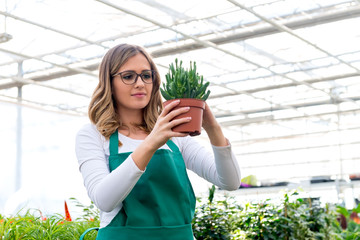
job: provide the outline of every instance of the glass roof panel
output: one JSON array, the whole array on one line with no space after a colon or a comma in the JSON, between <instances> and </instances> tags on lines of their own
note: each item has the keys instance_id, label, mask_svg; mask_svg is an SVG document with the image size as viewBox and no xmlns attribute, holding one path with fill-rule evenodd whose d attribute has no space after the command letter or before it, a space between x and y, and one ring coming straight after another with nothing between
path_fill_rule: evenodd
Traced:
<instances>
[{"instance_id":1,"label":"glass roof panel","mask_svg":"<svg viewBox=\"0 0 360 240\"><path fill-rule=\"evenodd\" d=\"M108 49L120 43L131 43L143 46L153 55L163 82L169 65L176 57L188 65L190 61L196 61L199 72L209 82L212 93L207 101L231 142L242 165L243 174L260 173L259 180L274 180L283 172L288 181L309 178L317 174L327 174L335 179L360 169L360 154L354 147L358 147L355 137L360 130L360 47L360 2L355 0L311 0L299 1L277 0L233 1L227 0L210 2L205 0L198 1L132 0L8 0L0 2L0 108L7 111L1 125L16 131L15 120L19 109L23 109L27 120L25 127L36 126L46 119L35 119L39 116L51 117L50 123L43 126L55 128L56 119L66 122L72 116L67 127L78 128L70 121L89 122L86 117L91 94L98 82L97 71L100 61ZM55 151L61 147L37 145L32 141L23 157L30 160L39 149ZM0 129L0 136L6 136L6 140L0 139L0 143L9 142L7 149L14 149L16 138L6 128ZM339 159L344 160L343 173L334 167ZM62 152L56 153L63 158L73 158L73 149L64 157ZM311 169L322 168L321 172L306 172L306 165ZM297 164L301 170L297 174L290 163ZM13 160L15 153L9 152L5 156ZM62 135L76 134L61 130ZM25 132L36 132L35 128Z\"/></svg>"}]
</instances>

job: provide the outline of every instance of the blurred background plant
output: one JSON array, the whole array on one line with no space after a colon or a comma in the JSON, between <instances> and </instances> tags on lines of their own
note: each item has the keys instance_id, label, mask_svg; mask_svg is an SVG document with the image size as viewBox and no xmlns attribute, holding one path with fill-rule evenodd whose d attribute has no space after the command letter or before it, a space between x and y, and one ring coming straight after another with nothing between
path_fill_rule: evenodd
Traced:
<instances>
[{"instance_id":1,"label":"blurred background plant","mask_svg":"<svg viewBox=\"0 0 360 240\"><path fill-rule=\"evenodd\" d=\"M300 198L297 191L285 192L278 202L270 199L254 203L239 203L232 197L215 194L216 189L213 185L209 190L208 198L198 198L195 214L192 224L195 237L199 240L221 239L234 240L253 239L318 240L360 240L360 205L353 209L347 209L342 206L329 204L321 205L319 199L313 198ZM0 239L5 240L31 239L42 240L71 240L78 239L85 230L99 226L100 222L98 209L93 204L87 205L82 204L76 198L71 198L72 203L81 210L80 216L75 219L71 218L70 214L74 209L66 210L64 215L58 214L50 216L44 216L40 210L30 209L23 214L14 216L6 217L0 214ZM86 235L86 240L96 240L97 231L93 231Z\"/></svg>"},{"instance_id":2,"label":"blurred background plant","mask_svg":"<svg viewBox=\"0 0 360 240\"><path fill-rule=\"evenodd\" d=\"M17 239L26 240L70 240L79 239L80 235L87 229L92 227L96 227L100 224L98 211L92 203L88 207L80 203L75 199L70 199L77 204L75 205L82 209L82 215L74 220L72 220L69 212L65 206L65 215L57 214L48 217L44 216L40 210L31 209L27 210L25 214L7 217L0 215L0 239L5 240L19 240ZM86 239L96 239L96 231L87 235Z\"/></svg>"},{"instance_id":3,"label":"blurred background plant","mask_svg":"<svg viewBox=\"0 0 360 240\"><path fill-rule=\"evenodd\" d=\"M226 197L220 200L214 200L215 192L215 186L213 185L209 190L209 196L205 201L199 197L197 200L198 201L197 206L193 220L193 231L196 239L199 240L222 239L239 239L241 233L237 231L238 227L239 215L241 211L241 207L237 204L233 198Z\"/></svg>"},{"instance_id":4,"label":"blurred background plant","mask_svg":"<svg viewBox=\"0 0 360 240\"><path fill-rule=\"evenodd\" d=\"M360 211L360 205L352 210L348 210L343 207L326 203L322 206L318 198L300 198L297 190L291 191L284 194L279 202L276 202L271 199L255 203L246 203L242 205L238 203L232 198L226 196L220 200L214 200L215 192L214 185L209 191L209 196L206 202L202 199L198 199L198 204L193 221L193 229L195 237L199 240L218 239L260 239L311 240L338 240L342 239L351 240L360 239L360 219L358 215ZM342 228L341 216L345 220L346 226Z\"/></svg>"}]
</instances>

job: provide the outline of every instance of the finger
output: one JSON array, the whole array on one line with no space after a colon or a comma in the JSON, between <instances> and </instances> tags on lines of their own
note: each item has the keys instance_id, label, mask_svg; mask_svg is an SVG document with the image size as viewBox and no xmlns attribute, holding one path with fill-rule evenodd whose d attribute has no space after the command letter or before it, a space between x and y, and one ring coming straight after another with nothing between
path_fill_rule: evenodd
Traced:
<instances>
[{"instance_id":1,"label":"finger","mask_svg":"<svg viewBox=\"0 0 360 240\"><path fill-rule=\"evenodd\" d=\"M190 107L183 107L173 110L165 116L165 119L168 121L170 121L176 117L189 111L190 109Z\"/></svg>"},{"instance_id":2,"label":"finger","mask_svg":"<svg viewBox=\"0 0 360 240\"><path fill-rule=\"evenodd\" d=\"M181 124L186 123L191 121L191 117L184 117L186 118L181 118L172 120L169 124L169 126L171 129Z\"/></svg>"},{"instance_id":3,"label":"finger","mask_svg":"<svg viewBox=\"0 0 360 240\"><path fill-rule=\"evenodd\" d=\"M164 116L166 115L175 107L180 103L180 100L176 100L172 102L165 106L161 114L160 115Z\"/></svg>"}]
</instances>

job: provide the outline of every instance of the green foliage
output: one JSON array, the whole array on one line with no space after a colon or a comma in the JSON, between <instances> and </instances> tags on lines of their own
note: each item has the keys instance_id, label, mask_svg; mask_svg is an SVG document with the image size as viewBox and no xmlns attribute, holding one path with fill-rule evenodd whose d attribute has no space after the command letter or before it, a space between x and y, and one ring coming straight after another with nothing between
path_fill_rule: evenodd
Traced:
<instances>
[{"instance_id":1,"label":"green foliage","mask_svg":"<svg viewBox=\"0 0 360 240\"><path fill-rule=\"evenodd\" d=\"M194 235L197 240L228 239L239 239L240 235L236 232L237 228L237 215L239 214L240 210L239 206L230 198L226 198L222 200L218 200L214 201L215 191L215 186L209 189L209 196L206 203L202 203L202 199L198 199L198 203L201 205L196 208L194 219L192 223Z\"/></svg>"},{"instance_id":2,"label":"green foliage","mask_svg":"<svg viewBox=\"0 0 360 240\"><path fill-rule=\"evenodd\" d=\"M360 219L358 215L359 212L360 214L360 203L357 207L349 210L344 207L338 205L336 211L339 215L339 220L343 222L339 223L337 223L338 231L340 232L341 238L341 239L350 240L360 240Z\"/></svg>"},{"instance_id":3,"label":"green foliage","mask_svg":"<svg viewBox=\"0 0 360 240\"><path fill-rule=\"evenodd\" d=\"M198 75L196 67L196 62L190 62L190 70L185 69L182 65L182 60L178 65L178 59L175 59L175 67L172 62L169 66L169 71L166 75L166 83L163 83L163 86L160 91L163 97L167 100L181 98L191 98L200 99L205 101L209 96L210 90L206 91L208 86L209 86L209 82L204 83L203 76Z\"/></svg>"},{"instance_id":4,"label":"green foliage","mask_svg":"<svg viewBox=\"0 0 360 240\"><path fill-rule=\"evenodd\" d=\"M198 199L198 204L193 221L193 230L196 238L201 240L214 239L274 239L297 240L329 240L352 239L360 239L360 224L355 222L356 216L351 219L350 215L360 209L359 206L348 212L346 209L336 210L335 206L328 204L324 206L320 206L320 202L315 199L304 198L298 198L298 194L296 191L285 194L280 202L274 202L269 199L256 203L247 203L243 206L239 205L231 198L226 198L222 200L214 200L215 196L215 189L213 186L209 191L209 196L205 204L202 199ZM346 210L348 222L347 229L342 229L338 221L339 212Z\"/></svg>"},{"instance_id":5,"label":"green foliage","mask_svg":"<svg viewBox=\"0 0 360 240\"><path fill-rule=\"evenodd\" d=\"M195 237L199 240L225 239L230 240L260 239L309 240L360 240L360 220L358 214L360 210L360 205L353 209L348 210L344 207L327 204L323 206L315 199L299 198L297 191L285 193L280 202L274 202L269 199L256 203L247 203L243 205L238 204L232 197L220 197L215 194L215 186L209 189L209 198L198 199L198 204L192 224ZM82 215L73 221L66 221L64 216L58 214L45 218L39 210L28 210L25 214L9 217L5 217L0 214L0 240L28 240L32 239L47 240L69 240L79 239L80 235L87 229L100 226L99 212L93 204L86 206L80 203L76 199L72 199L82 211ZM97 231L93 231L86 235L86 240L96 240ZM339 223L340 215L344 218L347 225L344 229Z\"/></svg>"},{"instance_id":6,"label":"green foliage","mask_svg":"<svg viewBox=\"0 0 360 240\"><path fill-rule=\"evenodd\" d=\"M281 203L279 204L270 203L270 199L260 203L246 205L245 212L241 214L240 219L242 219L239 227L247 232L247 236L252 239L291 239L295 240L306 239L325 239L323 240L339 239L337 234L331 223L336 221L335 215L331 215L329 212L329 205L327 205L325 209L320 207L319 205L312 205L311 199L305 199L298 198L291 201L290 199L298 194L294 192L289 195L286 193Z\"/></svg>"},{"instance_id":7,"label":"green foliage","mask_svg":"<svg viewBox=\"0 0 360 240\"><path fill-rule=\"evenodd\" d=\"M38 210L28 210L25 214L4 218L6 217L0 215L0 239L5 240L19 240L17 239L26 240L70 240L79 239L80 235L88 228L99 226L100 222L99 221L98 212L95 210L89 210L94 208L93 204L86 206L79 204L84 207L83 209L84 215L76 219L76 221L66 221L64 216L57 214L47 218L42 216L41 212ZM86 239L96 239L96 232L87 235Z\"/></svg>"}]
</instances>

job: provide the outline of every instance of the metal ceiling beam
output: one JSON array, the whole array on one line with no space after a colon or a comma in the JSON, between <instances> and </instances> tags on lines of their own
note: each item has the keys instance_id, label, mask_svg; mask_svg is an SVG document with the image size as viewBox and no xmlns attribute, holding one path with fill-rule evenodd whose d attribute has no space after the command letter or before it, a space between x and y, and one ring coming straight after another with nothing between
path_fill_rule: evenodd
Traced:
<instances>
[{"instance_id":1,"label":"metal ceiling beam","mask_svg":"<svg viewBox=\"0 0 360 240\"><path fill-rule=\"evenodd\" d=\"M51 31L76 39L87 43L93 45L101 46L102 47L106 48L108 47L104 46L98 42L91 41L87 39L71 34L54 28L32 21L25 19L9 13L8 12L0 11L0 14L14 19L19 21L27 23L41 28Z\"/></svg>"},{"instance_id":2,"label":"metal ceiling beam","mask_svg":"<svg viewBox=\"0 0 360 240\"><path fill-rule=\"evenodd\" d=\"M221 51L224 49L221 49L216 46L213 45L215 44L210 44L207 42L182 33L176 30L170 28L165 25L164 25L160 23L154 22L153 20L149 20L150 21L162 27L164 27L170 30L177 32L177 33L182 34L186 37L188 37L194 40L201 41L199 42L203 44L206 46L215 47L216 49L220 49ZM273 102L266 100L268 99L261 98L257 98L268 102L270 102L268 103L278 106L282 107L281 106L280 104L272 103ZM255 97L251 95L252 94L245 91L243 91L240 93L246 94L250 96ZM137 14L134 15L138 17L144 19L144 17ZM297 82L297 84L305 84L302 82ZM106 4L110 4L103 1L99 1ZM241 57L240 58L246 61L248 61L248 60ZM258 67L263 67L255 63ZM145 20L147 20L149 19L145 18ZM110 6L113 6L111 3ZM236 93L239 94L239 92ZM124 9L119 9L122 10ZM116 8L118 8L117 6ZM227 50L226 52L228 52ZM287 108L286 106L285 108Z\"/></svg>"},{"instance_id":3,"label":"metal ceiling beam","mask_svg":"<svg viewBox=\"0 0 360 240\"><path fill-rule=\"evenodd\" d=\"M283 25L293 29L313 26L318 24L322 24L360 16L360 5L346 10L340 9L332 9L329 13L327 12L310 17L306 16L302 18L298 16L294 20L290 19ZM208 41L218 45L224 44L236 41L243 41L250 38L254 38L276 33L280 32L275 27L268 25L259 28L255 28L245 25L239 25L238 28L247 28L247 31L239 33L231 33L231 32L237 29L232 29L228 35L213 38ZM165 56L178 53L200 49L205 47L197 42L183 45L177 47L165 48L153 51L151 53L154 58ZM50 54L58 54L76 48L76 47L71 47L54 52L37 55L36 57L40 58ZM115 36L97 41L99 43L106 41L110 41L117 38L128 36L127 35L121 35ZM86 68L87 70L92 71L97 69L98 64L93 64ZM58 75L54 76L48 75L50 80L61 76ZM64 76L69 76L68 72L66 72ZM85 45L83 44L77 47L84 47ZM15 62L4 63L6 64L10 64ZM135 33L130 33L129 35L137 34ZM48 80L44 77L43 81ZM5 64L1 64L2 67Z\"/></svg>"},{"instance_id":4,"label":"metal ceiling beam","mask_svg":"<svg viewBox=\"0 0 360 240\"><path fill-rule=\"evenodd\" d=\"M315 83L322 82L337 80L345 78L355 77L360 76L360 74L356 73L350 73L346 74L335 75L331 76L322 78L310 78L303 81L307 82L311 84ZM65 77L73 75L73 72L65 71L60 71L56 73L51 73L51 75L46 74L39 76L33 77L30 79L36 82L41 82L59 78L61 77ZM278 84L280 85L250 89L245 92L253 94L257 92L266 91L277 89L297 86L299 84L291 82L293 83ZM232 88L231 93L227 93L215 95L210 96L209 99L214 99L231 96L237 95L243 93ZM12 83L0 84L0 90L19 86L19 83L11 82ZM90 65L84 69L91 71L94 70L98 67L98 63L94 65ZM11 78L14 76L0 76L0 78Z\"/></svg>"},{"instance_id":5,"label":"metal ceiling beam","mask_svg":"<svg viewBox=\"0 0 360 240\"><path fill-rule=\"evenodd\" d=\"M356 6L345 10L343 9L332 9L331 11L309 17L310 16L299 16L293 19L287 20L284 24L287 28L296 29L314 26L332 22L337 21L354 18L360 16L360 6ZM243 25L239 25L238 28L247 29L247 31L243 31L239 33L231 33L237 29L230 29L228 34L226 36L222 36L210 39L209 41L215 44L220 45L237 41L243 41L247 39L265 36L272 34L279 33L278 29L271 25L257 26L255 29L253 22L251 26ZM153 52L153 57L159 57L166 56L172 54L181 53L201 49L205 47L201 44L195 43L189 43L178 47L161 49Z\"/></svg>"},{"instance_id":6,"label":"metal ceiling beam","mask_svg":"<svg viewBox=\"0 0 360 240\"><path fill-rule=\"evenodd\" d=\"M340 79L360 76L360 73L349 73L347 74L333 75L333 76L321 78L315 78L304 80L306 82L310 84L321 82L338 80ZM290 87L294 87L298 85L299 84L293 83L283 83L285 84L280 84L272 86L257 88L251 89L246 91L251 94L259 92L272 90ZM231 93L228 93L220 94L209 97L209 99L214 99L231 96L241 94L241 92L235 90Z\"/></svg>"},{"instance_id":7,"label":"metal ceiling beam","mask_svg":"<svg viewBox=\"0 0 360 240\"><path fill-rule=\"evenodd\" d=\"M360 70L347 62L341 59L329 52L321 48L315 44L302 37L297 34L291 29L282 24L279 24L279 23L265 17L251 9L242 4L241 4L234 0L226 0L229 2L249 12L260 19L270 24L280 31L285 32L300 40L305 43L319 51L331 57L344 64L358 73L360 73ZM304 85L308 86L310 88L323 92L330 97L339 100L343 101L336 96L335 96L321 89L319 89L310 84L305 82ZM268 70L275 74L284 77L294 82L299 83L301 82L297 80L286 76L287 75L281 74L276 74L274 73L277 73L270 70Z\"/></svg>"},{"instance_id":8,"label":"metal ceiling beam","mask_svg":"<svg viewBox=\"0 0 360 240\"><path fill-rule=\"evenodd\" d=\"M335 111L319 113L312 114L309 116L298 116L292 117L274 118L274 116L270 115L271 116L258 117L254 117L242 119L232 120L227 120L221 121L220 119L220 125L224 127L228 127L240 125L240 127L250 124L258 123L260 124L266 122L270 122L274 124L281 122L289 121L294 120L308 118L320 117L337 114L341 114L342 117L345 114L358 114L360 113L360 109L352 109L354 110ZM269 138L273 140L274 137ZM305 135L309 134L310 133L305 133ZM339 130L343 130L345 129L341 129ZM293 136L294 134L290 135Z\"/></svg>"},{"instance_id":9,"label":"metal ceiling beam","mask_svg":"<svg viewBox=\"0 0 360 240\"><path fill-rule=\"evenodd\" d=\"M261 67L260 65L254 62L226 49L222 48L211 42L206 40L202 40L198 38L168 26L168 25L162 23L155 20L149 18L145 16L119 6L104 0L95 0L108 6L131 15L160 27L176 33L181 35L188 39L190 39L206 47L213 48L220 51L249 63L256 66Z\"/></svg>"},{"instance_id":10,"label":"metal ceiling beam","mask_svg":"<svg viewBox=\"0 0 360 240\"><path fill-rule=\"evenodd\" d=\"M97 77L97 75L85 69L79 68L73 68L66 65L60 64L42 59L42 58L31 56L16 52L11 51L6 49L0 48L0 51L3 52L17 56L18 56L24 59L34 59L43 62L48 63L54 66L66 69L75 73L81 73L89 75L95 77Z\"/></svg>"},{"instance_id":11,"label":"metal ceiling beam","mask_svg":"<svg viewBox=\"0 0 360 240\"><path fill-rule=\"evenodd\" d=\"M311 135L327 134L330 133L346 131L360 130L360 126L353 126L351 127L347 126L339 129L331 129L316 131L302 133L298 133L286 135L278 136L274 137L274 136L258 138L254 138L241 140L234 140L233 139L232 144L240 145L253 144L259 142L267 142L280 139L288 139L300 137L311 137ZM349 113L354 113L352 112L347 111L343 111L339 113L343 113L345 114ZM355 112L359 112L358 109L357 111L353 111ZM276 119L274 122L276 123Z\"/></svg>"},{"instance_id":12,"label":"metal ceiling beam","mask_svg":"<svg viewBox=\"0 0 360 240\"><path fill-rule=\"evenodd\" d=\"M360 6L355 6L345 10L341 9L333 8L335 6L331 6L326 8L324 13L309 17L309 15L314 11L305 11L306 16L302 15L303 17L296 15L280 16L283 18L288 19L284 25L292 29L302 28L346 19L360 16ZM247 40L246 39L258 37L280 32L272 26L268 25L261 28L252 28L254 23L249 24L241 24L223 32L229 32L226 37L221 36L208 40L218 45L225 44L230 42ZM166 56L171 54L184 52L204 48L202 44L192 43L173 48L164 48L158 51L153 51L153 56L156 57ZM118 35L99 40L95 42L90 42L88 43L100 44L105 41L109 41L123 37L131 36L138 33L136 32L130 32L132 33ZM42 57L51 54L58 54L79 47L83 47L87 45L82 44L80 45L53 52L35 56L38 57ZM189 23L194 21L203 20L215 17L215 15L213 16L197 19L191 19L187 21L178 23L170 26L173 27L179 24ZM231 33L241 28L242 29L246 28L250 29L246 32L243 32L236 34ZM50 28L40 24L36 23L34 24L40 26L38 27L47 28L60 33L61 31L56 29ZM85 38L64 33L70 37L74 37L82 41ZM146 47L158 46L162 44L161 43L155 43ZM28 20L22 19L30 24L35 22ZM1 66L13 63L15 62L11 62L0 64ZM20 20L20 18L14 15L10 15L17 18ZM203 35L195 35L198 37L205 36ZM157 29L151 29L147 31L152 31ZM220 14L226 14L226 12ZM100 46L107 47L102 45Z\"/></svg>"},{"instance_id":13,"label":"metal ceiling beam","mask_svg":"<svg viewBox=\"0 0 360 240\"><path fill-rule=\"evenodd\" d=\"M278 152L289 151L305 150L322 148L335 147L342 146L355 145L360 144L360 140L354 140L344 143L324 143L320 142L316 145L300 146L285 147L281 148L266 150L260 150L260 152L257 148L255 151L247 152L240 152L242 153L235 152L236 155L241 156L246 155L261 154L265 154ZM291 165L293 164L286 163L282 163L285 165ZM236 146L235 143L234 146ZM232 143L233 145L233 140ZM241 144L236 144L239 145ZM269 166L271 165L266 165Z\"/></svg>"},{"instance_id":14,"label":"metal ceiling beam","mask_svg":"<svg viewBox=\"0 0 360 240\"><path fill-rule=\"evenodd\" d=\"M347 62L339 58L328 51L318 46L312 42L304 38L297 34L291 29L283 24L281 24L277 22L265 17L251 9L240 3L234 0L226 0L229 2L251 13L263 21L268 23L270 24L280 31L285 32L289 34L319 51L333 58L351 68L357 72L360 72L360 70Z\"/></svg>"},{"instance_id":15,"label":"metal ceiling beam","mask_svg":"<svg viewBox=\"0 0 360 240\"><path fill-rule=\"evenodd\" d=\"M129 32L125 34L120 34L113 36L100 39L97 41L95 42L100 44L104 42L111 41L121 38L124 38L142 33L144 33L150 31L154 31L149 29L147 30L139 31ZM87 46L89 45L85 43L80 43L75 46L68 47L66 48L51 52L49 52L34 56L40 58L48 55L57 54L61 54L67 51L69 51ZM14 63L18 62L16 61L8 61L10 62L5 62L0 64L0 66L8 65ZM96 66L94 66L93 69L87 69L90 70L95 70ZM105 48L109 48L110 47L102 46Z\"/></svg>"},{"instance_id":16,"label":"metal ceiling beam","mask_svg":"<svg viewBox=\"0 0 360 240\"><path fill-rule=\"evenodd\" d=\"M329 96L329 93L321 89L316 88L310 84L303 82L297 80L289 77L284 74L276 72L270 69L268 69L264 66L253 61L228 50L218 46L212 42L206 40L202 40L198 38L175 29L164 24L132 11L111 3L107 1L103 0L95 0L123 12L127 13L134 16L151 23L179 34L186 38L191 39L200 44L206 47L210 47L225 53L229 55L242 60L255 66L266 70L274 74L290 80L299 84L300 85L304 85L312 89L322 92ZM266 99L261 99L275 105L279 105L281 104L273 103ZM330 96L334 98L337 96ZM234 0L228 0L230 2Z\"/></svg>"},{"instance_id":17,"label":"metal ceiling beam","mask_svg":"<svg viewBox=\"0 0 360 240\"><path fill-rule=\"evenodd\" d=\"M147 0L139 0L139 2L143 2L142 3L152 7L167 14L168 15L174 20L178 19L189 18L188 16L183 13L177 11L172 8L169 7L163 4L158 2L159 1Z\"/></svg>"},{"instance_id":18,"label":"metal ceiling beam","mask_svg":"<svg viewBox=\"0 0 360 240\"><path fill-rule=\"evenodd\" d=\"M249 93L247 92L241 92L244 94L248 94L249 96ZM259 99L267 101L266 99L260 98ZM70 72L66 72L70 74L69 75L73 73ZM239 94L239 92L235 92L235 94ZM300 82L300 83L297 84L304 84ZM183 33L178 32L181 34ZM185 35L184 35L185 37L187 36ZM251 93L250 96L252 96ZM44 27L46 26L41 26ZM191 35L190 37L192 38ZM348 14L347 16L349 16ZM161 27L163 27L162 25ZM171 30L173 30L172 28ZM38 81L37 79L36 81Z\"/></svg>"},{"instance_id":19,"label":"metal ceiling beam","mask_svg":"<svg viewBox=\"0 0 360 240\"><path fill-rule=\"evenodd\" d=\"M86 113L72 110L60 109L58 105L56 104L46 104L42 102L37 102L21 98L22 102L21 103L17 102L15 102L19 99L16 97L7 96L2 94L0 94L0 102L3 102L17 105L27 107L44 111L48 111L58 113L70 115L75 116L84 116L88 115ZM1 99L1 97L11 99L12 101ZM49 109L49 107L53 108L53 109ZM55 109L59 109L57 110L53 110Z\"/></svg>"},{"instance_id":20,"label":"metal ceiling beam","mask_svg":"<svg viewBox=\"0 0 360 240\"><path fill-rule=\"evenodd\" d=\"M295 63L287 62L276 63L267 67L271 68L275 67L278 65L286 64L289 65L299 65L297 64L306 65L311 65L313 66L301 67L293 67L294 70L289 70L285 72L283 72L284 74L303 73L310 73L315 70L324 69L325 69L338 66L339 62L338 64L333 64L329 63L325 65L321 65L315 66L310 62L318 60L325 59L326 57L323 58L317 58ZM273 75L265 75L258 77L254 77L242 78L231 80L226 82L226 84L230 84L235 83L241 81L250 81L258 79L262 79L273 78ZM245 72L247 72L247 70L244 70L240 71L234 71L227 73L230 74L241 74ZM360 63L360 59L355 59L347 61L352 64L353 63L359 64ZM207 76L207 78L217 78L223 76L219 74L215 75ZM336 75L340 77L338 78L343 78L342 75L347 75L350 73L343 73L345 74ZM355 54L360 53L360 51L357 51L352 53ZM360 75L359 74L355 72L354 76ZM342 54L338 56L343 56L348 54ZM350 75L352 74L351 72Z\"/></svg>"},{"instance_id":21,"label":"metal ceiling beam","mask_svg":"<svg viewBox=\"0 0 360 240\"><path fill-rule=\"evenodd\" d=\"M233 110L231 114L218 114L215 116L219 118L226 117L231 117L236 116L240 114L247 114L245 115L264 113L269 112L273 112L281 110L285 110L282 108L271 106L273 107L258 109L248 110L234 111ZM328 100L324 100L322 101L315 101L307 103L290 104L286 105L290 109L294 109L310 107L334 104L334 102ZM354 97L348 98L351 100L355 102L356 101L360 101L360 96L356 96L358 97ZM344 102L348 102L340 99L336 104ZM309 116L313 116L313 114L309 115L305 115L308 117ZM305 116L300 116L303 117Z\"/></svg>"},{"instance_id":22,"label":"metal ceiling beam","mask_svg":"<svg viewBox=\"0 0 360 240\"><path fill-rule=\"evenodd\" d=\"M74 75L74 72L68 71L58 71L60 72L52 73L49 75L45 74L40 76L30 78L34 81L37 83L38 83L55 79L65 77ZM9 82L11 83L0 84L0 90L6 89L19 86L21 85L25 85L28 83ZM10 78L10 79L14 76L0 76L0 78L5 78L3 79ZM82 68L88 70L92 70L93 68L90 69L86 67L87 68Z\"/></svg>"},{"instance_id":23,"label":"metal ceiling beam","mask_svg":"<svg viewBox=\"0 0 360 240\"><path fill-rule=\"evenodd\" d=\"M108 6L136 17L153 24L181 35L188 39L190 39L206 47L212 48L234 57L242 60L252 65L270 72L274 74L298 83L300 85L305 85L315 90L323 92L327 95L329 94L321 89L318 89L307 83L298 81L295 79L289 77L284 74L278 73L270 69L268 69L264 66L233 52L226 49L222 48L215 44L207 40L202 40L198 38L168 26L168 25L162 23L132 11L119 6L104 0L95 0ZM281 106L281 104L271 102L268 99L251 96L257 99L263 100L273 105L277 106ZM282 107L285 109L288 109L287 105ZM242 92L245 94L250 95L244 91ZM304 112L303 114L307 115Z\"/></svg>"},{"instance_id":24,"label":"metal ceiling beam","mask_svg":"<svg viewBox=\"0 0 360 240\"><path fill-rule=\"evenodd\" d=\"M86 94L82 94L68 89L63 88L55 87L41 83L32 79L26 79L22 77L12 76L14 77L10 77L10 78L21 86L23 85L30 84L46 88L50 89L64 92L79 96L89 98L92 96ZM6 78L8 77L2 76L0 76L0 78ZM0 90L1 88L2 84L1 86L0 84Z\"/></svg>"}]
</instances>

